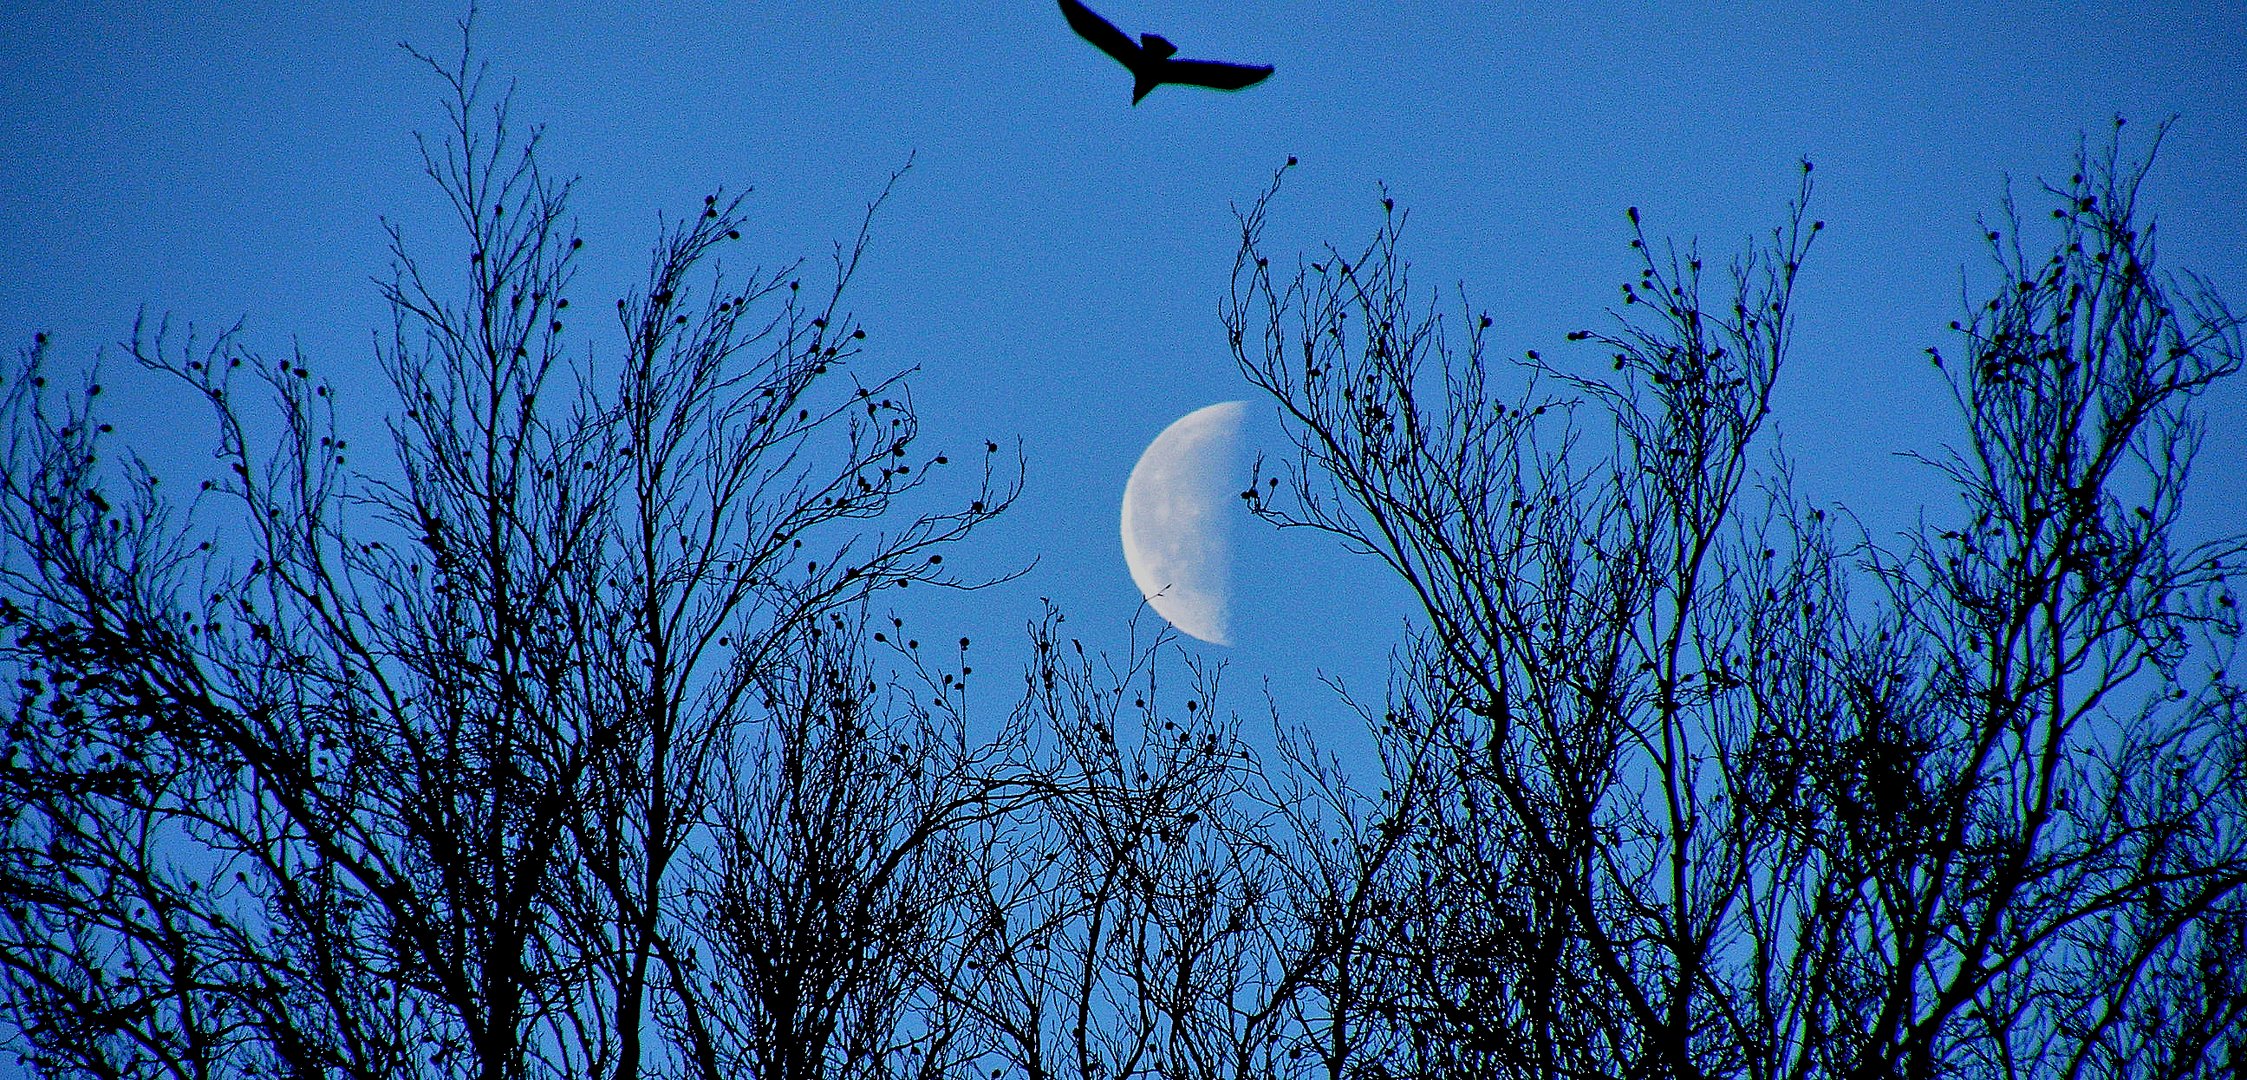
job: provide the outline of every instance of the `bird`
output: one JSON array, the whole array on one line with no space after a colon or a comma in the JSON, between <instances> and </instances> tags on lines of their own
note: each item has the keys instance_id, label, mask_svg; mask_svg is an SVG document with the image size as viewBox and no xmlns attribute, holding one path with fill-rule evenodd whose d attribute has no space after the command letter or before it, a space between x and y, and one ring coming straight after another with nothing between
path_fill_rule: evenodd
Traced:
<instances>
[{"instance_id":1,"label":"bird","mask_svg":"<svg viewBox=\"0 0 2247 1080\"><path fill-rule=\"evenodd\" d=\"M1070 26L1082 37L1124 65L1134 76L1133 106L1159 84L1170 83L1201 86L1221 90L1239 90L1260 82L1272 74L1271 65L1248 65L1214 61L1171 59L1178 49L1170 41L1156 34L1144 33L1136 44L1124 32L1077 0L1057 0Z\"/></svg>"}]
</instances>

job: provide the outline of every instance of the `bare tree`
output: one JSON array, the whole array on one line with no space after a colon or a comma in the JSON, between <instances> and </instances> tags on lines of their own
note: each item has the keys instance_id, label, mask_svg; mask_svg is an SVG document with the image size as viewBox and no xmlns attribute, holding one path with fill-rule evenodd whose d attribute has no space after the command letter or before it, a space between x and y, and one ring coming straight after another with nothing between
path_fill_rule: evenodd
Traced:
<instances>
[{"instance_id":1,"label":"bare tree","mask_svg":"<svg viewBox=\"0 0 2247 1080\"><path fill-rule=\"evenodd\" d=\"M440 273L393 231L390 467L354 470L333 394L306 357L265 358L228 333L207 344L143 326L131 355L209 405L226 474L175 501L137 457L112 467L95 397L50 389L42 340L6 383L10 454L4 491L6 663L23 676L0 784L8 802L0 886L9 903L0 952L13 1045L37 1075L122 1077L403 1076L937 1077L1010 1064L1032 1076L1267 1075L1278 1051L1294 982L1269 872L1280 862L1254 816L1256 769L1215 711L1215 670L1193 670L1184 702L1160 703L1160 636L1111 667L1062 647L1057 613L1034 625L1026 692L989 739L971 741L966 638L953 665L866 613L888 587L949 584L941 550L1009 505L1019 476L988 442L955 511L914 514L900 508L950 457L914 451L918 424L899 376L853 377L862 331L841 304L867 239L838 248L830 284L807 292L797 265L727 277L715 254L741 236L742 201L714 195L658 237L644 285L616 303L622 352L609 364L565 335L578 250L559 185L487 92L464 30L458 61L430 66L446 87L449 130L423 157L465 235L463 261Z\"/></svg>"},{"instance_id":2,"label":"bare tree","mask_svg":"<svg viewBox=\"0 0 2247 1080\"><path fill-rule=\"evenodd\" d=\"M1650 245L1631 213L1640 266L1613 331L1571 335L1603 345L1614 371L1588 375L1528 353L1520 398L1501 399L1485 348L1487 317L1459 330L1409 284L1394 210L1370 246L1274 271L1262 248L1265 201L1247 210L1228 323L1244 372L1277 400L1297 447L1285 470L1243 493L1268 522L1331 532L1378 557L1411 588L1428 622L1401 658L1393 700L1371 723L1386 766L1381 799L1342 792L1355 858L1318 863L1337 949L1311 971L1326 1007L1308 1010L1328 1075L2026 1076L2227 1074L2247 1055L2246 844L2232 577L2247 549L2238 535L2186 549L2173 537L2201 422L2193 398L2240 367L2242 325L2201 281L2162 277L2136 192L2151 159L2124 161L2118 138L2051 194L2057 233L2048 257L2031 257L2012 209L1989 239L1999 257L1995 296L1958 325L1968 355L1950 365L1968 441L1931 461L1963 499L1960 520L1909 536L1900 550L1842 537L1757 447L1792 334L1791 287L1820 224L1804 216L1810 178L1777 232L1734 264L1730 287L1708 302L1698 252Z\"/></svg>"},{"instance_id":3,"label":"bare tree","mask_svg":"<svg viewBox=\"0 0 2247 1080\"><path fill-rule=\"evenodd\" d=\"M1046 1080L1131 1080L1143 1077L1255 1077L1272 1075L1293 1025L1295 931L1280 896L1282 864L1262 816L1263 768L1239 738L1238 721L1219 718L1219 669L1175 658L1169 632L1134 639L1120 657L1096 656L1062 632L1062 617L1051 611L1032 627L1033 656L1006 741L1021 762L1012 772L1026 798L1010 813L969 834L964 848L974 857L974 930L946 983L985 1030L992 1072Z\"/></svg>"},{"instance_id":4,"label":"bare tree","mask_svg":"<svg viewBox=\"0 0 2247 1080\"><path fill-rule=\"evenodd\" d=\"M948 967L973 931L971 858L960 838L978 823L1019 809L1029 789L998 779L1008 772L994 744L970 744L956 712L923 710L867 661L868 630L839 612L760 681L773 718L726 756L714 837L692 895L699 937L712 948L712 987L703 1006L719 1036L700 1074L790 1078L953 1075L980 1052L979 1026L958 1011L929 976Z\"/></svg>"},{"instance_id":5,"label":"bare tree","mask_svg":"<svg viewBox=\"0 0 2247 1080\"><path fill-rule=\"evenodd\" d=\"M862 330L841 302L867 238L839 248L829 284L807 287L796 265L729 277L714 257L746 224L741 199L716 195L662 232L643 288L616 303L623 351L608 365L565 333L577 255L564 200L467 50L431 66L445 84L448 134L423 155L465 234L462 261L440 275L394 232L398 272L386 290L398 322L383 362L402 410L388 421L394 469L354 469L331 391L306 358L261 356L230 332L206 344L146 325L134 333L133 359L180 381L211 408L228 474L177 500L136 457L110 466L93 383L66 395L49 386L44 342L25 353L5 387L10 443L0 514L8 539L2 652L21 689L0 773L6 843L0 846L0 972L14 1045L40 1074L124 1077L377 1076L708 1075L722 1024L705 1003L709 930L686 884L700 844L737 809L738 753L794 706L772 688L819 669L821 627L882 589L948 581L938 551L1005 507L1014 492L990 449L955 511L909 513L899 507L948 457L916 451L917 420L897 375L853 376ZM248 398L271 395L270 423Z\"/></svg>"}]
</instances>

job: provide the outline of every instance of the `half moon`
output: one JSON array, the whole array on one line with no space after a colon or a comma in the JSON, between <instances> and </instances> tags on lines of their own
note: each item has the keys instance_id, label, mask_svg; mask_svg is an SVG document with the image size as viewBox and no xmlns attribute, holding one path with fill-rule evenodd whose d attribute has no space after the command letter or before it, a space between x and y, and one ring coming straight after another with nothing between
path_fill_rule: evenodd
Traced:
<instances>
[{"instance_id":1,"label":"half moon","mask_svg":"<svg viewBox=\"0 0 2247 1080\"><path fill-rule=\"evenodd\" d=\"M1238 438L1247 403L1233 400L1200 408L1170 425L1148 447L1128 477L1121 509L1122 545L1131 576L1150 606L1177 630L1212 644L1229 645L1231 583L1230 518L1225 512L1237 494Z\"/></svg>"}]
</instances>

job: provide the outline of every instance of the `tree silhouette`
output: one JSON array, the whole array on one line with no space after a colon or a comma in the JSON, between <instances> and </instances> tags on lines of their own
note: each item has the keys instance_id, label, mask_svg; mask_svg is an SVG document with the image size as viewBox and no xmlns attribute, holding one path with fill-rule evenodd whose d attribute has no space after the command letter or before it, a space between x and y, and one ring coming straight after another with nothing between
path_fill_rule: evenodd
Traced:
<instances>
[{"instance_id":1,"label":"tree silhouette","mask_svg":"<svg viewBox=\"0 0 2247 1080\"><path fill-rule=\"evenodd\" d=\"M976 910L984 924L951 991L989 1033L989 1062L1024 1077L1269 1076L1289 1025L1294 994L1288 914L1278 895L1279 854L1256 811L1262 800L1262 770L1239 740L1238 722L1215 716L1219 671L1189 664L1182 689L1168 686L1167 631L1113 659L1089 655L1051 612L1031 632L1034 657L1013 724L1026 776L1042 796L975 839L985 861L969 878L977 884Z\"/></svg>"},{"instance_id":2,"label":"tree silhouette","mask_svg":"<svg viewBox=\"0 0 2247 1080\"><path fill-rule=\"evenodd\" d=\"M1925 461L1959 494L1960 508L1889 547L1846 530L1792 491L1783 459L1759 465L1773 386L1792 343L1791 289L1821 223L1805 219L1810 175L1778 231L1735 262L1729 287L1707 300L1698 252L1651 245L1631 213L1641 266L1612 331L1571 335L1604 346L1613 372L1589 376L1528 353L1522 397L1499 398L1479 319L1463 335L1409 286L1394 210L1370 245L1275 274L1262 250L1265 201L1248 209L1227 323L1244 372L1280 403L1296 452L1243 496L1266 521L1334 533L1380 558L1411 590L1425 616L1374 729L1386 775L1329 893L1374 900L1335 910L1352 949L1331 951L1318 974L1328 1075L2225 1076L2247 1058L2247 844L2233 577L2247 538L2183 547L2173 534L2201 424L2194 397L2241 365L2242 325L2198 279L2163 277L2136 195L2150 161L2122 158L2120 132L2051 195L2056 234L2048 255L2032 253L2012 206L1988 237L1999 280L1990 300L1957 324L1963 356L1932 355L1957 395L1966 441Z\"/></svg>"},{"instance_id":3,"label":"tree silhouette","mask_svg":"<svg viewBox=\"0 0 2247 1080\"><path fill-rule=\"evenodd\" d=\"M657 239L645 285L616 304L623 349L611 363L566 360L577 241L564 217L568 185L549 180L468 50L440 64L450 132L422 155L464 233L463 260L436 274L394 231L396 328L382 358L400 409L387 420L394 469L354 469L330 390L302 355L275 360L225 334L207 345L143 325L130 346L139 364L177 378L211 407L228 473L179 502L137 458L108 469L93 385L58 402L40 342L5 387L11 439L0 515L8 536L4 652L21 688L0 776L6 843L0 850L0 966L17 1048L41 1074L119 1076L408 1076L715 1075L735 1019L714 1015L702 989L739 914L696 890L698 862L748 830L762 804L738 757L776 739L761 722L829 682L850 685L821 636L880 589L949 581L937 553L1013 499L994 446L956 511L902 509L947 457L917 452L918 421L895 375L861 380L850 365L865 334L841 303L866 241L838 249L830 285L807 288L795 264L730 278L713 261L744 225L741 199L714 195ZM275 403L271 422L251 407L259 390ZM726 862L715 882L750 872Z\"/></svg>"}]
</instances>

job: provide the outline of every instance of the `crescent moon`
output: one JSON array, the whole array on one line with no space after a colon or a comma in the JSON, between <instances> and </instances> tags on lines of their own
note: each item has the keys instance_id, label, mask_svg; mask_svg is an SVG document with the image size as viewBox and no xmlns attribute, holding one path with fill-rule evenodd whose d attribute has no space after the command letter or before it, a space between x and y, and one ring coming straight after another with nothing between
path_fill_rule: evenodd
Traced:
<instances>
[{"instance_id":1,"label":"crescent moon","mask_svg":"<svg viewBox=\"0 0 2247 1080\"><path fill-rule=\"evenodd\" d=\"M1212 644L1229 645L1231 556L1228 518L1223 514L1234 492L1238 437L1246 402L1234 401L1205 406L1174 422L1152 441L1133 469L1126 484L1121 509L1122 545L1130 575L1152 608L1179 631Z\"/></svg>"}]
</instances>

